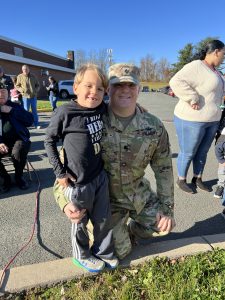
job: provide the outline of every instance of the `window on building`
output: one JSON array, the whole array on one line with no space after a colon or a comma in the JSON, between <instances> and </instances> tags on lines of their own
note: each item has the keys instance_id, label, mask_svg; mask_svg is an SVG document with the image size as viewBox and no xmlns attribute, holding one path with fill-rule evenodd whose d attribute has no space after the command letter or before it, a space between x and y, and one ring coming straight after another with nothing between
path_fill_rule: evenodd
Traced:
<instances>
[{"instance_id":1,"label":"window on building","mask_svg":"<svg viewBox=\"0 0 225 300\"><path fill-rule=\"evenodd\" d=\"M41 75L44 76L44 75L49 76L49 71L46 69L41 69Z\"/></svg>"},{"instance_id":2,"label":"window on building","mask_svg":"<svg viewBox=\"0 0 225 300\"><path fill-rule=\"evenodd\" d=\"M23 49L22 48L14 47L14 54L17 56L23 57Z\"/></svg>"}]
</instances>

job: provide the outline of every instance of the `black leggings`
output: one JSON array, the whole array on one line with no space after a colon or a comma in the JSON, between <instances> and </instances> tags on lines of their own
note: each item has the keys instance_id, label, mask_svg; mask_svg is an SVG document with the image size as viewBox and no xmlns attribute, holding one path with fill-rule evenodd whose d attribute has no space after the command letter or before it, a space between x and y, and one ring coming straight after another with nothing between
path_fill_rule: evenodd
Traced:
<instances>
[{"instance_id":1,"label":"black leggings","mask_svg":"<svg viewBox=\"0 0 225 300\"><path fill-rule=\"evenodd\" d=\"M21 140L17 140L10 148L10 146L6 144L9 148L9 153L7 153L11 156L12 160L15 170L15 178L17 179L22 177L24 168L26 163L27 157L27 155L29 151L31 142L30 141L26 142L25 142ZM1 163L1 158L5 156L5 155L0 154L0 176L4 178L9 176L8 175L7 172L2 162Z\"/></svg>"}]
</instances>

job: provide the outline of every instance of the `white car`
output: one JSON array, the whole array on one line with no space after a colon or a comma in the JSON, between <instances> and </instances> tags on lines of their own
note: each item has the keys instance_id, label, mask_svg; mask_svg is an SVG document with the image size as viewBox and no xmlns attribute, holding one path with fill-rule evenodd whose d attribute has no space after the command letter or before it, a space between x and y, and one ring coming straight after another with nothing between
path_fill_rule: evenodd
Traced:
<instances>
[{"instance_id":1,"label":"white car","mask_svg":"<svg viewBox=\"0 0 225 300\"><path fill-rule=\"evenodd\" d=\"M74 97L75 96L73 90L73 85L74 81L72 80L62 80L58 82L59 90L59 92L60 98L65 99L66 99L72 96Z\"/></svg>"}]
</instances>

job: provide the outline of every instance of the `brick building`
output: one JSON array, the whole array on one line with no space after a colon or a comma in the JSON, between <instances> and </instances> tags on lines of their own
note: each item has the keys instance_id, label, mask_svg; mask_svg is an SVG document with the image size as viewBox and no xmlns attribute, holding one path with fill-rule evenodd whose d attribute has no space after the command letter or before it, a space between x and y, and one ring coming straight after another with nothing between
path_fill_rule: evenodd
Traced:
<instances>
[{"instance_id":1,"label":"brick building","mask_svg":"<svg viewBox=\"0 0 225 300\"><path fill-rule=\"evenodd\" d=\"M74 65L74 51L67 51L67 58L62 57L54 54L31 46L2 36L0 36L0 64L3 68L6 75L14 76L20 74L21 72L22 65L26 64L30 67L30 72L34 74L37 78L40 84L40 89L38 97L47 97L47 94L45 86L48 84L48 76L53 76L57 81L62 80L69 79L73 79L75 74Z\"/></svg>"}]
</instances>

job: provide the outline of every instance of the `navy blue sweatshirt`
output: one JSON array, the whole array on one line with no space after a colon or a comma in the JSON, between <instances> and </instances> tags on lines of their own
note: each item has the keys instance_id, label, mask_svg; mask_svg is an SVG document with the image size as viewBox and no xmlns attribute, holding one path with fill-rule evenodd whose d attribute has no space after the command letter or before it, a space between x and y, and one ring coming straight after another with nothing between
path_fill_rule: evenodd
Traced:
<instances>
[{"instance_id":1,"label":"navy blue sweatshirt","mask_svg":"<svg viewBox=\"0 0 225 300\"><path fill-rule=\"evenodd\" d=\"M215 154L219 163L221 164L225 163L225 135L221 134L217 140L216 142L215 149Z\"/></svg>"},{"instance_id":2,"label":"navy blue sweatshirt","mask_svg":"<svg viewBox=\"0 0 225 300\"><path fill-rule=\"evenodd\" d=\"M101 155L101 149L100 142L102 135L102 130L103 124L102 119L102 115L105 111L105 104L103 103L96 108L92 109L82 107L72 99L71 102L62 106L61 106L54 111L51 118L50 123L46 131L45 147L50 163L53 167L54 172L57 178L63 178L67 172L68 173L75 177L77 184L86 184L94 179L100 173L103 168L103 161ZM57 143L62 139L65 157L64 160L64 165L60 160L57 148Z\"/></svg>"},{"instance_id":3,"label":"navy blue sweatshirt","mask_svg":"<svg viewBox=\"0 0 225 300\"><path fill-rule=\"evenodd\" d=\"M15 134L15 136L9 137L13 140L14 138L18 138L24 141L24 142L28 142L30 139L30 135L29 130L26 128L29 127L33 124L33 115L29 112L24 109L23 106L17 103L12 102L8 100L5 104L6 105L12 107L11 111L9 113L5 113L1 112L0 118L2 119L3 125L3 127L5 122L9 121L12 127ZM3 136L0 136L0 143L4 143L4 133Z\"/></svg>"}]
</instances>

